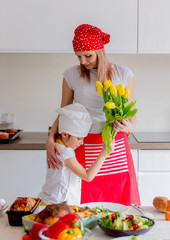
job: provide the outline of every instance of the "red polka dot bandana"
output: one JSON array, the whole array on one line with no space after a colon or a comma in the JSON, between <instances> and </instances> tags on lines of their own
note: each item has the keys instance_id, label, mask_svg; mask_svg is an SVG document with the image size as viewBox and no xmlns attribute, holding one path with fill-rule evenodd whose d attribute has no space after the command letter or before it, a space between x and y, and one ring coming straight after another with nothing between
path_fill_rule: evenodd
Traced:
<instances>
[{"instance_id":1,"label":"red polka dot bandana","mask_svg":"<svg viewBox=\"0 0 170 240\"><path fill-rule=\"evenodd\" d=\"M105 48L104 47L104 44L106 44L110 42L110 34L107 34L103 32L98 28L94 26L86 24L82 24L75 29L74 34L73 44L73 48L75 52L90 51L101 49Z\"/></svg>"}]
</instances>

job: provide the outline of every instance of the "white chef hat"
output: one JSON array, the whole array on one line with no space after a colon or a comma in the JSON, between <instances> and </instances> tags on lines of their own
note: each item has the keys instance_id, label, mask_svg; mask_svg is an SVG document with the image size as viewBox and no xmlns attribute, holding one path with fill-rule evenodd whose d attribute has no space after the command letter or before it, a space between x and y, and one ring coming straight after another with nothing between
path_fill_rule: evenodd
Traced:
<instances>
[{"instance_id":1,"label":"white chef hat","mask_svg":"<svg viewBox=\"0 0 170 240\"><path fill-rule=\"evenodd\" d=\"M60 135L63 132L65 132L73 136L80 137L85 137L87 136L92 124L91 118L89 113L84 106L78 103L73 103L75 104L71 104L57 110L57 113L60 114L59 119L59 127L58 131Z\"/></svg>"}]
</instances>

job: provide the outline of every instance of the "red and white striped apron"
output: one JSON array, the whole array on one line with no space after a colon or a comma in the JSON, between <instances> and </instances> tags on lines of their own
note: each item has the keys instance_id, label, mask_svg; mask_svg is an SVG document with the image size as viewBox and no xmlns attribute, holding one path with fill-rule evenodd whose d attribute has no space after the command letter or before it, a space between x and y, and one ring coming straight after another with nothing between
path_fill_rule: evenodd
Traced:
<instances>
[{"instance_id":1,"label":"red and white striped apron","mask_svg":"<svg viewBox=\"0 0 170 240\"><path fill-rule=\"evenodd\" d=\"M140 205L140 200L134 165L127 138L124 132L118 132L115 138L115 148L113 152L106 158L100 170L95 178L91 182L87 182L82 179L81 199L81 203L94 202L112 202L126 205L130 205L133 203ZM91 166L96 159L99 154L101 150L103 145L102 138L102 134L89 134L84 140L84 145L80 146L76 151L76 156L79 162L87 169Z\"/></svg>"}]
</instances>

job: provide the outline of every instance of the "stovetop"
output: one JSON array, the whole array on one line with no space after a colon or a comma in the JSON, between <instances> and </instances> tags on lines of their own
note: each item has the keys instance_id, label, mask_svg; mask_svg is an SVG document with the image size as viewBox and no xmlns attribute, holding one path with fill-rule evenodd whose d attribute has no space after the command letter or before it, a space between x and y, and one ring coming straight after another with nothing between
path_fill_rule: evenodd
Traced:
<instances>
[{"instance_id":1,"label":"stovetop","mask_svg":"<svg viewBox=\"0 0 170 240\"><path fill-rule=\"evenodd\" d=\"M170 132L133 132L133 134L135 138L138 141L136 142L143 143L152 143L150 142L155 143L153 142L158 143L170 143Z\"/></svg>"}]
</instances>

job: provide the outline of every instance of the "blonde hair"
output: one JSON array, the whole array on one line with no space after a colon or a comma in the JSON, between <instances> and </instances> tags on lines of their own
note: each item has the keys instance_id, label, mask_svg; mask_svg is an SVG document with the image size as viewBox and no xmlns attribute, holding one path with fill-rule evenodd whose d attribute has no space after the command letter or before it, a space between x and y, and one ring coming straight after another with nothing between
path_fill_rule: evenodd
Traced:
<instances>
[{"instance_id":1,"label":"blonde hair","mask_svg":"<svg viewBox=\"0 0 170 240\"><path fill-rule=\"evenodd\" d=\"M101 82L102 83L106 80L108 79L112 81L113 78L114 80L115 73L114 69L112 67L112 63L109 62L106 56L104 48L99 50L93 50L96 52L97 56L98 65L97 70L97 80ZM81 77L86 78L90 83L90 71L87 69L81 64L80 63L80 67Z\"/></svg>"}]
</instances>

